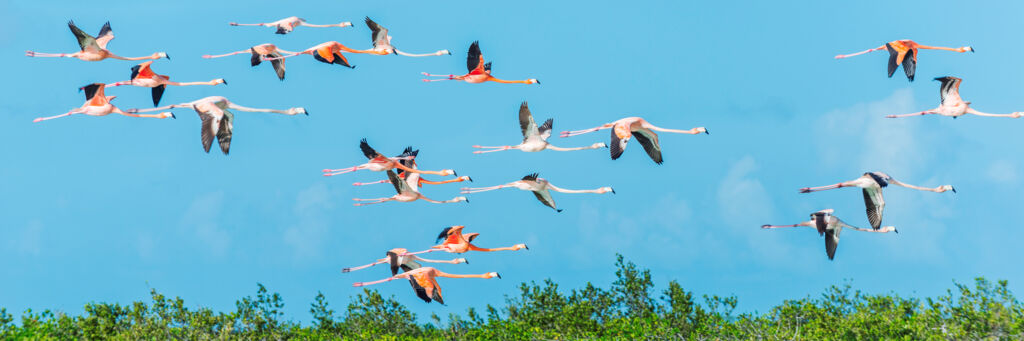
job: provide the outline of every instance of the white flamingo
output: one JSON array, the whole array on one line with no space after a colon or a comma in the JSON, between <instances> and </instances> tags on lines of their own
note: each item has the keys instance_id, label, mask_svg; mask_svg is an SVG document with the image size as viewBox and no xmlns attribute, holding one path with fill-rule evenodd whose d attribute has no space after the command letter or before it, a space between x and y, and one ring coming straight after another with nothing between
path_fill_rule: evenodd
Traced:
<instances>
[{"instance_id":1,"label":"white flamingo","mask_svg":"<svg viewBox=\"0 0 1024 341\"><path fill-rule=\"evenodd\" d=\"M882 215L885 204L882 192L882 188L886 187L890 184L918 190L940 193L947 191L957 192L952 185L944 185L933 188L929 188L912 185L900 182L883 172L868 172L856 179L835 184L817 187L806 187L800 189L800 193L807 193L846 187L857 187L861 188L865 203L867 216L872 227L877 230L881 227Z\"/></svg>"},{"instance_id":2,"label":"white flamingo","mask_svg":"<svg viewBox=\"0 0 1024 341\"><path fill-rule=\"evenodd\" d=\"M563 193L589 193L602 194L610 192L614 194L615 192L612 187L603 187L591 190L572 190L560 188L552 184L547 180L543 178L539 178L538 173L534 173L525 176L521 179L507 184L480 188L462 188L462 194L466 194L483 192L511 187L526 191L531 191L541 203L554 209L558 212L563 211L557 208L555 202L550 194L550 190Z\"/></svg>"},{"instance_id":3,"label":"white flamingo","mask_svg":"<svg viewBox=\"0 0 1024 341\"><path fill-rule=\"evenodd\" d=\"M844 227L864 232L884 233L891 232L899 233L894 226L886 226L879 229L865 229L849 225L839 219L833 215L834 209L827 209L815 212L810 215L811 220L791 225L762 225L763 229L795 227L805 226L815 228L820 235L824 236L826 251L829 260L833 260L838 243L841 231Z\"/></svg>"},{"instance_id":4,"label":"white flamingo","mask_svg":"<svg viewBox=\"0 0 1024 341\"><path fill-rule=\"evenodd\" d=\"M269 23L249 24L241 24L233 22L229 23L232 26L253 26L276 27L276 34L286 34L293 31L296 28L300 26L315 27L349 27L354 25L350 22L343 22L336 24L326 24L320 25L307 23L304 19L294 16L292 16Z\"/></svg>"},{"instance_id":5,"label":"white flamingo","mask_svg":"<svg viewBox=\"0 0 1024 341\"><path fill-rule=\"evenodd\" d=\"M551 134L553 123L553 119L548 118L539 128L529 110L527 102L523 101L519 111L519 121L523 139L520 144L511 146L484 146L474 145L473 148L490 149L492 150L474 151L475 154L495 152L516 149L526 152L535 152L547 149L558 151L570 151L602 148L608 146L604 143L596 143L590 146L585 147L563 148L551 145L547 140Z\"/></svg>"},{"instance_id":6,"label":"white flamingo","mask_svg":"<svg viewBox=\"0 0 1024 341\"><path fill-rule=\"evenodd\" d=\"M612 129L610 146L611 159L615 160L619 158L625 149L629 140L635 137L640 144L642 145L649 156L656 164L661 164L663 161L660 145L656 131L663 132L691 134L697 134L702 133L709 134L708 130L703 127L699 127L688 130L667 129L655 126L640 117L628 117L593 128L575 131L563 131L560 137L567 137L579 135L606 129Z\"/></svg>"},{"instance_id":7,"label":"white flamingo","mask_svg":"<svg viewBox=\"0 0 1024 341\"><path fill-rule=\"evenodd\" d=\"M941 99L940 106L936 108L915 113L896 115L887 115L886 118L896 118L934 114L956 118L968 114L990 117L1003 117L1018 118L1022 116L1022 112L1015 112L1008 114L992 114L980 112L968 106L972 103L963 101L959 94L959 87L962 80L956 77L946 76L935 78L935 80L941 81L940 92Z\"/></svg>"}]
</instances>

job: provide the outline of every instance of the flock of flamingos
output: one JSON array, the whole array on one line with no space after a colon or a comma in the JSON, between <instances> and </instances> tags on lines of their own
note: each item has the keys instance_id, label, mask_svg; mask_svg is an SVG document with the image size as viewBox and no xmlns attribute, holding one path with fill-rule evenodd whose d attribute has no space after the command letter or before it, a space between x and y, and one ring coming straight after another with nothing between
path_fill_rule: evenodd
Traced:
<instances>
[{"instance_id":1,"label":"flock of flamingos","mask_svg":"<svg viewBox=\"0 0 1024 341\"><path fill-rule=\"evenodd\" d=\"M77 39L80 51L72 53L42 53L27 51L26 55L32 57L68 57L88 61L98 61L110 58L124 60L149 60L132 67L130 79L109 84L93 83L80 88L85 94L86 102L81 106L59 115L36 118L37 122L75 115L104 116L113 113L132 117L177 118L170 110L190 107L200 116L202 148L208 153L215 139L224 155L228 154L232 138L234 115L230 110L273 113L288 115L309 114L306 109L299 107L282 110L250 108L238 105L221 96L212 96L185 103L158 106L167 86L213 85L228 84L223 78L204 82L173 82L168 76L155 73L151 67L155 59L170 58L164 51L141 57L121 57L106 49L114 36L108 21L95 36L91 36L69 21L68 26ZM692 134L710 133L703 127L681 130L657 127L640 117L628 117L592 128L560 133L562 138L610 129L610 142L564 149L549 143L553 122L550 118L538 125L530 112L527 103L523 101L518 112L522 141L516 145L493 146L473 146L478 154L510 150L536 152L544 150L567 151L608 148L612 160L619 159L631 139L635 139L656 164L663 162L658 132ZM525 244L496 248L481 248L472 243L479 233L463 233L463 226L451 226L441 231L436 240L443 243L415 253L400 247L387 251L386 256L369 264L343 269L345 273L387 263L393 276L377 281L353 283L357 287L401 279L408 279L417 296L427 302L435 301L444 304L436 277L463 278L501 278L497 272L469 275L448 274L431 267L423 267L420 262L457 264L469 262L465 259L435 260L420 258L419 254L442 251L459 254L471 251L483 252L528 249ZM379 181L354 185L392 183L396 192L394 196L382 198L356 199L358 206L394 201L407 202L422 200L433 203L455 203L469 200L463 196L441 201L430 199L419 192L423 184L440 184L472 180L467 176L458 176L454 170L427 171L418 169L416 162L418 151L410 147L397 156L390 157L375 151L364 138L358 146L369 161L352 167L322 170L325 177L363 170L386 172L387 178ZM814 228L824 238L828 258L833 260L842 228L879 233L898 232L894 226L881 226L885 202L881 191L890 184L918 190L935 192L956 191L951 185L928 188L903 183L882 172L869 172L856 179L831 185L799 189L803 193L857 186L862 192L871 229L852 226L837 218L831 208L811 213L810 220L792 225L763 225L765 229L806 226ZM371 32L372 49L355 50L335 41L330 41L296 52L282 50L271 44L262 44L243 50L217 55L204 55L203 58L217 58L241 54L251 55L250 64L255 67L268 60L279 80L285 79L285 59L301 55L310 55L317 61L354 68L343 53L386 55L392 54L414 57L452 55L447 49L425 54L406 53L393 46L388 30L367 17L365 22ZM835 56L840 59L882 50L889 51L888 74L890 78L901 65L909 81L914 81L919 49L934 49L960 52L975 51L970 47L953 48L924 46L910 40L896 40L879 47L852 54ZM887 116L891 118L934 114L956 118L968 114L981 116L1018 118L1023 113L991 114L976 111L959 97L960 78L939 76L941 101L937 108L908 114ZM513 187L532 192L542 204L560 212L550 192L573 193L615 193L611 186L588 190L563 189L534 173L505 184L479 188L462 188L463 195ZM469 83L495 82L500 83L541 84L537 79L505 80L491 76L491 63L484 60L478 42L473 42L468 50L466 75L441 75L425 73L425 82L460 80ZM105 88L125 85L151 88L154 108L121 110L110 102L114 97L105 95ZM286 34L298 27L351 27L351 22L321 25L310 24L298 17L291 17L268 23L250 24L229 23L233 26L259 26L275 28L277 34ZM450 180L433 181L422 178L424 174L456 177Z\"/></svg>"}]
</instances>

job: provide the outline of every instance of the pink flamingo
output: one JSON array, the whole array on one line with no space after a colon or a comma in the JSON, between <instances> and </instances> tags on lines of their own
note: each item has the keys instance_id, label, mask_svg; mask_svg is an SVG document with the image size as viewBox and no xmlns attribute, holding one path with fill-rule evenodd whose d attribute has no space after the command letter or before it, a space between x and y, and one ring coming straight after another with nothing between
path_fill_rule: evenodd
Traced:
<instances>
[{"instance_id":1,"label":"pink flamingo","mask_svg":"<svg viewBox=\"0 0 1024 341\"><path fill-rule=\"evenodd\" d=\"M86 102L80 107L63 114L47 117L36 118L33 122L39 122L72 115L77 114L83 114L91 116L105 116L112 113L133 117L166 118L175 118L174 114L167 112L156 114L136 114L123 111L112 104L111 101L117 96L106 96L104 92L105 84L101 83L95 83L78 88L80 91L84 90L86 97Z\"/></svg>"},{"instance_id":2,"label":"pink flamingo","mask_svg":"<svg viewBox=\"0 0 1024 341\"><path fill-rule=\"evenodd\" d=\"M225 79L221 78L216 79L206 82L177 82L169 81L169 76L157 74L151 70L151 65L154 61L147 61L131 68L132 72L129 81L122 81L113 83L106 85L109 87L114 86L129 85L152 88L151 93L154 106L158 106L167 85L176 86L208 85L227 84Z\"/></svg>"},{"instance_id":3,"label":"pink flamingo","mask_svg":"<svg viewBox=\"0 0 1024 341\"><path fill-rule=\"evenodd\" d=\"M541 203L554 209L559 213L563 210L557 209L549 190L565 193L589 193L602 194L610 192L615 194L615 190L610 187L603 187L591 190L572 190L556 187L544 178L539 178L538 173L533 173L523 177L522 179L507 184L480 188L462 188L462 194L468 194L488 191L511 187L527 191L531 191Z\"/></svg>"},{"instance_id":4,"label":"pink flamingo","mask_svg":"<svg viewBox=\"0 0 1024 341\"><path fill-rule=\"evenodd\" d=\"M638 117L628 117L593 128L575 131L563 131L560 137L567 137L579 135L606 129L612 129L610 147L611 159L616 160L621 156L631 138L635 137L645 150L651 159L657 164L662 164L663 160L658 136L654 131L675 133L694 134L704 133L709 134L708 130L703 127L699 127L688 130L681 130L662 128L653 125L642 118Z\"/></svg>"},{"instance_id":5,"label":"pink flamingo","mask_svg":"<svg viewBox=\"0 0 1024 341\"><path fill-rule=\"evenodd\" d=\"M139 57L121 57L110 52L105 48L114 37L113 33L108 22L102 27L97 37L93 37L80 29L70 20L68 25L72 32L76 37L81 49L80 51L68 54L60 53L42 53L31 51L26 51L26 56L33 57L63 57L76 58L85 61L98 61L109 58L124 60L140 60L165 58L170 59L166 53L162 52L158 52L149 56Z\"/></svg>"},{"instance_id":6,"label":"pink flamingo","mask_svg":"<svg viewBox=\"0 0 1024 341\"><path fill-rule=\"evenodd\" d=\"M371 30L371 37L373 44L373 49L358 51L361 53L365 53L381 55L395 54L405 56L414 57L418 57L447 55L451 55L450 51L446 50L440 50L433 53L419 54L410 54L396 49L391 43L392 36L388 35L388 30L375 22L368 17L366 17L365 22Z\"/></svg>"},{"instance_id":7,"label":"pink flamingo","mask_svg":"<svg viewBox=\"0 0 1024 341\"><path fill-rule=\"evenodd\" d=\"M834 59L841 59L868 53L873 51L888 50L890 55L888 63L888 77L892 77L897 68L902 65L909 81L913 81L916 69L918 49L928 49L954 51L963 53L969 51L973 53L974 49L968 46L957 48L941 47L937 47L921 45L911 40L897 40L885 44L879 47L859 52L846 55L837 55Z\"/></svg>"},{"instance_id":8,"label":"pink flamingo","mask_svg":"<svg viewBox=\"0 0 1024 341\"><path fill-rule=\"evenodd\" d=\"M467 61L467 67L470 73L459 76L451 74L447 75L435 75L424 72L423 75L430 77L446 77L439 79L425 79L422 81L429 82L447 80L461 80L470 83L482 83L488 81L503 83L540 84L537 79L517 80L503 80L491 76L491 63L484 60L480 50L478 41L474 41L471 45L469 49Z\"/></svg>"},{"instance_id":9,"label":"pink flamingo","mask_svg":"<svg viewBox=\"0 0 1024 341\"><path fill-rule=\"evenodd\" d=\"M282 54L293 54L297 53L279 49L275 45L267 43L254 46L246 50L244 50L217 55L203 55L202 58L217 58L246 53L251 54L250 62L253 67L260 65L264 58L270 60L274 70L280 80L284 80L285 76L285 59L274 59L282 56Z\"/></svg>"},{"instance_id":10,"label":"pink flamingo","mask_svg":"<svg viewBox=\"0 0 1024 341\"><path fill-rule=\"evenodd\" d=\"M390 181L396 190L397 194L391 197L368 199L354 198L353 200L361 202L353 204L356 206L362 206L382 203L390 201L406 202L410 202L421 199L428 202L439 204L447 203L468 202L467 198L463 196L459 196L449 200L441 201L434 200L424 196L417 189L418 180L420 175L417 173L410 173L405 180L401 179L391 170L386 170L387 174Z\"/></svg>"},{"instance_id":11,"label":"pink flamingo","mask_svg":"<svg viewBox=\"0 0 1024 341\"><path fill-rule=\"evenodd\" d=\"M972 103L963 101L958 92L960 84L962 80L956 77L947 76L934 79L941 81L940 92L941 100L939 108L909 114L895 115L887 115L886 118L894 118L925 115L930 114L936 114L956 118L968 114L991 117L1002 117L1019 118L1023 114L1020 112L1014 112L1010 114L992 114L980 112L968 106Z\"/></svg>"},{"instance_id":12,"label":"pink flamingo","mask_svg":"<svg viewBox=\"0 0 1024 341\"><path fill-rule=\"evenodd\" d=\"M399 268L406 272L423 267L417 261L433 263L442 263L455 264L464 263L469 264L465 258L458 258L451 260L434 260L424 259L412 254L408 254L408 250L404 248L395 248L386 252L386 258L379 259L372 263L360 266L345 268L342 269L342 273L346 273L371 267L380 264L389 263L392 275L397 275Z\"/></svg>"},{"instance_id":13,"label":"pink flamingo","mask_svg":"<svg viewBox=\"0 0 1024 341\"><path fill-rule=\"evenodd\" d=\"M268 61L283 60L292 57L305 54L311 55L318 61L329 64L336 64L355 69L355 66L349 64L347 60L341 52L360 53L365 53L365 52L349 48L335 41L329 41L312 47L302 51L275 57L270 57L262 56L262 60Z\"/></svg>"},{"instance_id":14,"label":"pink flamingo","mask_svg":"<svg viewBox=\"0 0 1024 341\"><path fill-rule=\"evenodd\" d=\"M520 144L512 146L484 146L474 145L473 148L488 148L492 150L474 151L475 154L495 152L507 150L516 149L526 152L535 152L547 149L558 151L570 151L602 148L608 146L604 143L596 143L590 146L585 147L563 148L554 146L546 141L550 137L553 124L553 119L547 119L539 128L529 110L526 100L521 105L519 112L519 121L523 138Z\"/></svg>"},{"instance_id":15,"label":"pink flamingo","mask_svg":"<svg viewBox=\"0 0 1024 341\"><path fill-rule=\"evenodd\" d=\"M419 150L413 150L412 147L407 147L402 154L397 157L396 158L399 164L408 168L414 169L418 169L415 159L418 155ZM418 178L418 187L422 187L425 184L434 185L467 181L473 182L470 176L460 176L456 178L442 181L432 181L424 179L421 177ZM391 183L390 178L373 182L358 182L352 184L357 186L386 183ZM397 176L401 179L405 180L409 173L398 167L397 172Z\"/></svg>"},{"instance_id":16,"label":"pink flamingo","mask_svg":"<svg viewBox=\"0 0 1024 341\"><path fill-rule=\"evenodd\" d=\"M297 27L301 26L314 27L349 27L354 25L350 22L343 22L336 24L326 24L320 25L307 23L304 19L294 16L292 16L269 23L249 24L241 24L233 22L228 24L232 26L253 26L276 27L276 34L286 34L293 31Z\"/></svg>"},{"instance_id":17,"label":"pink flamingo","mask_svg":"<svg viewBox=\"0 0 1024 341\"><path fill-rule=\"evenodd\" d=\"M473 275L460 275L444 273L432 267L422 267L384 279L370 282L359 282L353 283L353 287L359 287L381 283L399 279L409 279L410 282L418 297L428 303L432 301L436 301L441 304L444 304L441 294L441 288L436 280L437 277L458 278L481 278L488 279L497 277L501 278L497 272L490 272L485 274Z\"/></svg>"},{"instance_id":18,"label":"pink flamingo","mask_svg":"<svg viewBox=\"0 0 1024 341\"><path fill-rule=\"evenodd\" d=\"M870 232L883 233L892 232L899 233L894 226L886 226L879 229L867 229L851 226L842 221L833 215L834 209L826 209L810 214L811 220L791 225L763 225L762 229L784 228L805 226L815 228L819 234L825 237L826 252L829 260L833 260L842 228L848 228L864 232Z\"/></svg>"},{"instance_id":19,"label":"pink flamingo","mask_svg":"<svg viewBox=\"0 0 1024 341\"><path fill-rule=\"evenodd\" d=\"M387 157L379 153L370 146L365 138L360 141L360 149L370 162L360 165L346 168L334 169L326 169L322 170L324 176L332 176L356 171L365 169L372 171L384 171L397 168L409 172L423 174L432 174L442 176L457 175L454 170L448 169L437 171L425 171L411 168L402 164L398 161L405 159L414 159L418 151L413 151L411 147L407 148L404 153L394 158Z\"/></svg>"},{"instance_id":20,"label":"pink flamingo","mask_svg":"<svg viewBox=\"0 0 1024 341\"><path fill-rule=\"evenodd\" d=\"M886 187L890 184L918 190L940 193L947 191L957 192L952 185L944 185L934 188L929 188L921 187L900 182L883 172L868 172L856 179L826 186L801 188L799 193L807 193L846 187L857 187L861 188L866 208L867 216L872 227L877 230L881 225L883 210L885 206L885 202L882 193L882 188Z\"/></svg>"},{"instance_id":21,"label":"pink flamingo","mask_svg":"<svg viewBox=\"0 0 1024 341\"><path fill-rule=\"evenodd\" d=\"M501 251L516 251L524 249L529 250L526 244L517 244L510 247L488 248L481 248L471 243L480 233L471 233L463 234L462 231L465 226L456 226L446 227L438 236L435 242L445 240L442 244L436 245L427 250L406 254L413 255L432 252L445 251L451 253L464 253L470 251L488 252Z\"/></svg>"}]
</instances>

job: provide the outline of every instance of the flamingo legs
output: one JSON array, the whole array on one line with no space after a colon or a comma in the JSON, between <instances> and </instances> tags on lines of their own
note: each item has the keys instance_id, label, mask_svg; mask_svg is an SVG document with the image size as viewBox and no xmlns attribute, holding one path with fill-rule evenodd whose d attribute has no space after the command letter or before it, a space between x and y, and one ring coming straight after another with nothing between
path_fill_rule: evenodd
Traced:
<instances>
[{"instance_id":1,"label":"flamingo legs","mask_svg":"<svg viewBox=\"0 0 1024 341\"><path fill-rule=\"evenodd\" d=\"M571 151L582 150L593 149L604 148L608 145L602 142L600 143L596 143L590 146L579 147L565 148L558 147L548 144L545 149L557 151Z\"/></svg>"},{"instance_id":2,"label":"flamingo legs","mask_svg":"<svg viewBox=\"0 0 1024 341\"><path fill-rule=\"evenodd\" d=\"M877 48L870 49L859 52L854 53L845 55L839 55L835 56L835 59L841 59L860 55L875 51L885 50L886 49L884 45Z\"/></svg>"},{"instance_id":3,"label":"flamingo legs","mask_svg":"<svg viewBox=\"0 0 1024 341\"><path fill-rule=\"evenodd\" d=\"M905 117L918 116L932 114L940 114L939 109L931 109L933 110L928 110L915 113L896 115L887 115L886 118L898 118Z\"/></svg>"},{"instance_id":4,"label":"flamingo legs","mask_svg":"<svg viewBox=\"0 0 1024 341\"><path fill-rule=\"evenodd\" d=\"M75 58L78 56L79 52L72 53L68 54L62 53L43 53L31 51L26 51L26 56L31 57L66 57Z\"/></svg>"},{"instance_id":5,"label":"flamingo legs","mask_svg":"<svg viewBox=\"0 0 1024 341\"><path fill-rule=\"evenodd\" d=\"M359 282L353 283L353 287L359 287L376 284L382 283L398 279L405 278L404 274L400 274L395 276L387 278L381 280L366 282Z\"/></svg>"},{"instance_id":6,"label":"flamingo legs","mask_svg":"<svg viewBox=\"0 0 1024 341\"><path fill-rule=\"evenodd\" d=\"M806 226L811 227L810 222L806 222L808 223L795 224L787 225L762 225L761 228L764 229L785 228L795 227Z\"/></svg>"},{"instance_id":7,"label":"flamingo legs","mask_svg":"<svg viewBox=\"0 0 1024 341\"><path fill-rule=\"evenodd\" d=\"M460 189L462 194L468 194L484 192L494 190L510 187L515 187L515 183L511 183L507 184L487 187L477 188L470 188L468 187Z\"/></svg>"},{"instance_id":8,"label":"flamingo legs","mask_svg":"<svg viewBox=\"0 0 1024 341\"><path fill-rule=\"evenodd\" d=\"M447 50L440 50L434 53L416 54L407 53L396 49L393 49L395 53L403 56L414 57L440 56L446 54L451 56L451 52Z\"/></svg>"},{"instance_id":9,"label":"flamingo legs","mask_svg":"<svg viewBox=\"0 0 1024 341\"><path fill-rule=\"evenodd\" d=\"M452 74L444 75L428 74L430 73L425 72L421 73L425 76L432 77L443 77L439 79L423 79L424 82L429 82L449 80L463 80L465 76L460 76Z\"/></svg>"},{"instance_id":10,"label":"flamingo legs","mask_svg":"<svg viewBox=\"0 0 1024 341\"><path fill-rule=\"evenodd\" d=\"M352 172L359 170L368 168L368 164L363 164L357 166L345 168L337 169L326 169L322 170L324 176L332 176Z\"/></svg>"},{"instance_id":11,"label":"flamingo legs","mask_svg":"<svg viewBox=\"0 0 1024 341\"><path fill-rule=\"evenodd\" d=\"M560 133L560 137L568 137L580 135L597 131L610 128L613 126L610 124L606 124L601 126L582 130L572 131L564 131Z\"/></svg>"},{"instance_id":12,"label":"flamingo legs","mask_svg":"<svg viewBox=\"0 0 1024 341\"><path fill-rule=\"evenodd\" d=\"M495 152L508 150L515 149L519 149L521 145L509 146L484 146L474 145L473 148L487 149L491 149L493 150L477 151L472 152L475 154Z\"/></svg>"},{"instance_id":13,"label":"flamingo legs","mask_svg":"<svg viewBox=\"0 0 1024 341\"><path fill-rule=\"evenodd\" d=\"M372 263L360 266L345 268L344 267L341 271L344 273L355 271L371 267L380 264L386 263L389 261L385 259L383 259Z\"/></svg>"},{"instance_id":14,"label":"flamingo legs","mask_svg":"<svg viewBox=\"0 0 1024 341\"><path fill-rule=\"evenodd\" d=\"M75 114L83 114L84 112L77 109L76 109L63 114L56 115L47 117L40 117L33 120L34 124L42 121L54 119L69 116Z\"/></svg>"},{"instance_id":15,"label":"flamingo legs","mask_svg":"<svg viewBox=\"0 0 1024 341\"><path fill-rule=\"evenodd\" d=\"M364 183L357 182L353 183L353 186L359 186L375 184L387 183L391 183L389 179L383 179L385 180L381 180L372 182L362 182ZM327 174L324 175L327 176Z\"/></svg>"},{"instance_id":16,"label":"flamingo legs","mask_svg":"<svg viewBox=\"0 0 1024 341\"><path fill-rule=\"evenodd\" d=\"M363 206L382 203L395 200L393 197L389 197L385 198L367 199L353 198L353 200L358 201L362 201L359 203L355 203L354 206Z\"/></svg>"},{"instance_id":17,"label":"flamingo legs","mask_svg":"<svg viewBox=\"0 0 1024 341\"><path fill-rule=\"evenodd\" d=\"M437 204L452 203L456 203L461 201L465 201L469 202L463 197L456 197L452 199L441 201L434 200L426 197L422 195L418 198L428 202Z\"/></svg>"},{"instance_id":18,"label":"flamingo legs","mask_svg":"<svg viewBox=\"0 0 1024 341\"><path fill-rule=\"evenodd\" d=\"M247 50L238 51L224 54L216 55L203 55L202 58L210 59L211 58L218 58L223 57L240 54L247 54L251 53L250 49L245 49Z\"/></svg>"},{"instance_id":19,"label":"flamingo legs","mask_svg":"<svg viewBox=\"0 0 1024 341\"><path fill-rule=\"evenodd\" d=\"M831 185L822 186L816 187L806 187L799 190L800 193L808 193L813 192L833 189L850 186L854 186L847 182L842 182L844 183L839 183Z\"/></svg>"},{"instance_id":20,"label":"flamingo legs","mask_svg":"<svg viewBox=\"0 0 1024 341\"><path fill-rule=\"evenodd\" d=\"M47 120L70 116L74 114L84 114L92 116L104 116L113 113L131 117L144 118L176 118L171 112L167 112L156 114L142 114L128 113L115 108L114 110L105 114L91 114L79 109L73 110L67 113L46 117L40 117L33 120L34 123L36 123Z\"/></svg>"}]
</instances>

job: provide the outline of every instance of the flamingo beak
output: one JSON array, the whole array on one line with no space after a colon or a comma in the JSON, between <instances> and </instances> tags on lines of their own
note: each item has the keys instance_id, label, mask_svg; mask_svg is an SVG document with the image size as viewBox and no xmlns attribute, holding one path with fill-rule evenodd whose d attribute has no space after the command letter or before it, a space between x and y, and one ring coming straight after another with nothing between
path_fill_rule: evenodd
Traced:
<instances>
[{"instance_id":1,"label":"flamingo beak","mask_svg":"<svg viewBox=\"0 0 1024 341\"><path fill-rule=\"evenodd\" d=\"M708 130L706 128L705 130L705 134L709 135L710 134Z\"/></svg>"},{"instance_id":2,"label":"flamingo beak","mask_svg":"<svg viewBox=\"0 0 1024 341\"><path fill-rule=\"evenodd\" d=\"M308 110L303 112L305 113L304 114L307 116L309 116Z\"/></svg>"},{"instance_id":3,"label":"flamingo beak","mask_svg":"<svg viewBox=\"0 0 1024 341\"><path fill-rule=\"evenodd\" d=\"M616 194L616 192L612 187L611 192L614 194Z\"/></svg>"},{"instance_id":4,"label":"flamingo beak","mask_svg":"<svg viewBox=\"0 0 1024 341\"><path fill-rule=\"evenodd\" d=\"M524 248L527 250L529 250L529 247L528 246L524 244Z\"/></svg>"},{"instance_id":5,"label":"flamingo beak","mask_svg":"<svg viewBox=\"0 0 1024 341\"><path fill-rule=\"evenodd\" d=\"M898 230L894 229L893 232L898 234L899 233Z\"/></svg>"},{"instance_id":6,"label":"flamingo beak","mask_svg":"<svg viewBox=\"0 0 1024 341\"><path fill-rule=\"evenodd\" d=\"M497 278L501 279L500 273L496 273Z\"/></svg>"},{"instance_id":7,"label":"flamingo beak","mask_svg":"<svg viewBox=\"0 0 1024 341\"><path fill-rule=\"evenodd\" d=\"M954 193L957 193L956 189L954 188L956 187L951 187L951 191Z\"/></svg>"},{"instance_id":8,"label":"flamingo beak","mask_svg":"<svg viewBox=\"0 0 1024 341\"><path fill-rule=\"evenodd\" d=\"M227 85L229 83L225 80L227 79L222 79L223 83L223 84Z\"/></svg>"},{"instance_id":9,"label":"flamingo beak","mask_svg":"<svg viewBox=\"0 0 1024 341\"><path fill-rule=\"evenodd\" d=\"M170 55L165 54L165 58L167 58L168 60L172 59L168 56Z\"/></svg>"}]
</instances>

